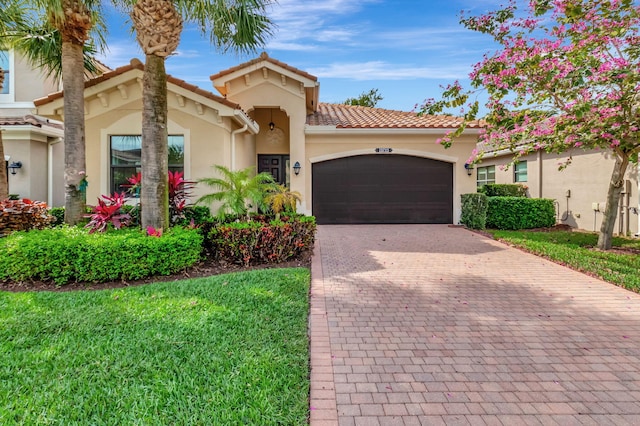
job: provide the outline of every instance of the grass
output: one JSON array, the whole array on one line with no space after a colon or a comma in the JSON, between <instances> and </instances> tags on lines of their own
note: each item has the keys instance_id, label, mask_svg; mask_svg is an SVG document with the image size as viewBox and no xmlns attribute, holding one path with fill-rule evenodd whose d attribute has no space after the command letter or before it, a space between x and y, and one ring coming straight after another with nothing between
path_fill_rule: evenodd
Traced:
<instances>
[{"instance_id":1,"label":"grass","mask_svg":"<svg viewBox=\"0 0 640 426\"><path fill-rule=\"evenodd\" d=\"M162 423L179 425L206 424L307 425L309 360L307 332L309 270L301 268L251 271L205 278L104 291L0 293L0 425L37 424L148 425Z\"/></svg>"},{"instance_id":2,"label":"grass","mask_svg":"<svg viewBox=\"0 0 640 426\"><path fill-rule=\"evenodd\" d=\"M614 251L600 251L594 249L599 235L593 233L571 232L546 232L504 231L491 230L489 231L495 238L578 270L596 276L604 280L636 292L640 292L640 256L636 253L622 253ZM613 248L625 248L640 250L640 241L623 238L613 238Z\"/></svg>"}]
</instances>

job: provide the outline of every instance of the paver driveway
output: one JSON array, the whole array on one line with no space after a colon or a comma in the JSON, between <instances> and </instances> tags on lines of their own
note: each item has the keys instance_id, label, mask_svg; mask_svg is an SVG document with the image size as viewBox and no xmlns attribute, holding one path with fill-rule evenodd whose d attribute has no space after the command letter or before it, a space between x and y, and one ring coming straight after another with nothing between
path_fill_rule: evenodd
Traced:
<instances>
[{"instance_id":1,"label":"paver driveway","mask_svg":"<svg viewBox=\"0 0 640 426\"><path fill-rule=\"evenodd\" d=\"M640 296L460 228L443 225L362 225L358 226L320 226L312 268L311 355L311 426L323 425L552 424L640 424Z\"/></svg>"}]
</instances>

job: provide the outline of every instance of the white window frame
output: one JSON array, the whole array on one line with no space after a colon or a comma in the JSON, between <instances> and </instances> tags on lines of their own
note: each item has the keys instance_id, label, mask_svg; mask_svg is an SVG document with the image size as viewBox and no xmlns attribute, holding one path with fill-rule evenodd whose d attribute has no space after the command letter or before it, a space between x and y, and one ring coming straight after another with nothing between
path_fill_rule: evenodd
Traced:
<instances>
[{"instance_id":1,"label":"white window frame","mask_svg":"<svg viewBox=\"0 0 640 426\"><path fill-rule=\"evenodd\" d=\"M513 175L514 183L519 183L528 182L528 170L527 161L521 161L514 164L513 168L514 172Z\"/></svg>"},{"instance_id":2,"label":"white window frame","mask_svg":"<svg viewBox=\"0 0 640 426\"><path fill-rule=\"evenodd\" d=\"M8 69L9 73L5 75L4 87L8 87L8 94L0 94L0 103L15 103L15 61L14 52L11 50L0 50L2 55L6 55L9 65Z\"/></svg>"},{"instance_id":3,"label":"white window frame","mask_svg":"<svg viewBox=\"0 0 640 426\"><path fill-rule=\"evenodd\" d=\"M495 165L490 165L488 166L477 167L476 171L477 183L477 189L487 184L495 184L496 180L495 179ZM489 180L488 176L490 169L493 171L493 178ZM484 171L484 179L481 179L481 175Z\"/></svg>"}]
</instances>

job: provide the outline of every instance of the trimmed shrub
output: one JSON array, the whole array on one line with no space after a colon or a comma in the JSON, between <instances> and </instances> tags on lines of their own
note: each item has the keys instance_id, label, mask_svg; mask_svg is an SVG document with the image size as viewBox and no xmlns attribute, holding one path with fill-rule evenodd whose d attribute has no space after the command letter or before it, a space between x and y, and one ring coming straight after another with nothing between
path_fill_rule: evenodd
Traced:
<instances>
[{"instance_id":1,"label":"trimmed shrub","mask_svg":"<svg viewBox=\"0 0 640 426\"><path fill-rule=\"evenodd\" d=\"M212 218L211 212L209 207L203 206L186 206L183 211L184 218L177 223L186 226L190 224L193 219L194 225L199 226L206 222Z\"/></svg>"},{"instance_id":2,"label":"trimmed shrub","mask_svg":"<svg viewBox=\"0 0 640 426\"><path fill-rule=\"evenodd\" d=\"M490 197L502 196L505 197L527 197L527 187L523 185L519 184L485 184L478 190Z\"/></svg>"},{"instance_id":3,"label":"trimmed shrub","mask_svg":"<svg viewBox=\"0 0 640 426\"><path fill-rule=\"evenodd\" d=\"M284 217L280 220L267 222L262 220L255 220L259 216L254 216L254 220L247 222L230 222L214 224L207 233L206 245L214 259L232 263L245 265L265 263L280 263L297 256L302 252L309 249L313 246L316 227L315 218L311 216L300 216Z\"/></svg>"},{"instance_id":4,"label":"trimmed shrub","mask_svg":"<svg viewBox=\"0 0 640 426\"><path fill-rule=\"evenodd\" d=\"M114 280L139 279L154 275L166 275L183 270L199 261L202 247L202 236L195 230L176 228L170 229L160 238L148 237L140 230L124 230L89 234L87 230L76 227L59 227L30 233L18 232L0 240L0 279L17 281L36 280L54 281L58 286L71 282L102 282Z\"/></svg>"},{"instance_id":5,"label":"trimmed shrub","mask_svg":"<svg viewBox=\"0 0 640 426\"><path fill-rule=\"evenodd\" d=\"M497 229L514 230L547 227L553 226L556 222L556 215L554 205L554 201L550 199L536 199L517 197L488 197L487 227Z\"/></svg>"},{"instance_id":6,"label":"trimmed shrub","mask_svg":"<svg viewBox=\"0 0 640 426\"><path fill-rule=\"evenodd\" d=\"M50 225L55 220L49 213L46 203L37 201L33 201L25 198L26 199L15 200L7 199L0 201L0 236L16 231L25 231L33 229L42 229Z\"/></svg>"},{"instance_id":7,"label":"trimmed shrub","mask_svg":"<svg viewBox=\"0 0 640 426\"><path fill-rule=\"evenodd\" d=\"M470 193L468 194L462 194L461 199L462 209L460 222L470 229L485 229L487 220L488 198L485 194L477 193Z\"/></svg>"},{"instance_id":8,"label":"trimmed shrub","mask_svg":"<svg viewBox=\"0 0 640 426\"><path fill-rule=\"evenodd\" d=\"M62 225L64 222L65 207L54 207L49 210L49 214L54 218L54 220L51 224L51 226L55 226Z\"/></svg>"}]
</instances>

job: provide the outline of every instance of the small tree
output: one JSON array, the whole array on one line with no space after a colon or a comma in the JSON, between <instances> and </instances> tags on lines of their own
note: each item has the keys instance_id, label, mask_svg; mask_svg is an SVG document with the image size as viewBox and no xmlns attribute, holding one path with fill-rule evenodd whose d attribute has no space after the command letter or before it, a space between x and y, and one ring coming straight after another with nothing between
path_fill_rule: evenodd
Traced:
<instances>
[{"instance_id":1,"label":"small tree","mask_svg":"<svg viewBox=\"0 0 640 426\"><path fill-rule=\"evenodd\" d=\"M569 160L560 167L570 164L572 149L603 149L611 152L615 160L607 197L606 208L597 247L610 250L617 209L626 171L630 162L636 162L640 146L640 98L640 7L631 0L531 0L527 10L522 14L513 0L503 9L477 17L462 18L461 23L469 29L490 35L500 46L499 50L475 65L470 77L474 90L485 89L488 94L486 128L480 139L484 146L494 149L510 149L514 154L514 159L541 150L552 153L569 153ZM427 100L420 113L438 113L448 108L462 107L465 120L460 127L440 140L443 145L449 146L454 138L461 135L467 123L477 118L479 107L478 100L469 101L474 92L464 90L458 82L446 87L441 101ZM477 160L483 153L474 152L470 161Z\"/></svg>"},{"instance_id":2,"label":"small tree","mask_svg":"<svg viewBox=\"0 0 640 426\"><path fill-rule=\"evenodd\" d=\"M356 106L375 107L379 101L384 98L378 93L378 89L372 89L368 92L361 93L358 97L354 98L349 98L344 101L343 104L348 105Z\"/></svg>"},{"instance_id":3,"label":"small tree","mask_svg":"<svg viewBox=\"0 0 640 426\"><path fill-rule=\"evenodd\" d=\"M281 212L295 212L297 202L302 202L302 195L297 191L293 191L281 184L274 185L267 195L265 200L276 216L276 220L279 220Z\"/></svg>"},{"instance_id":4,"label":"small tree","mask_svg":"<svg viewBox=\"0 0 640 426\"><path fill-rule=\"evenodd\" d=\"M223 215L229 213L237 215L245 215L248 221L251 208L263 207L266 194L274 185L274 181L272 175L265 172L252 176L253 171L253 167L248 168L236 171L232 171L223 166L218 165L214 167L222 176L218 178L202 178L198 182L219 190L216 192L202 196L195 203L201 203L222 202L219 211L219 215Z\"/></svg>"}]
</instances>

